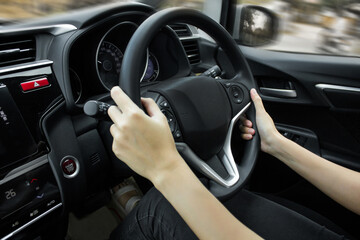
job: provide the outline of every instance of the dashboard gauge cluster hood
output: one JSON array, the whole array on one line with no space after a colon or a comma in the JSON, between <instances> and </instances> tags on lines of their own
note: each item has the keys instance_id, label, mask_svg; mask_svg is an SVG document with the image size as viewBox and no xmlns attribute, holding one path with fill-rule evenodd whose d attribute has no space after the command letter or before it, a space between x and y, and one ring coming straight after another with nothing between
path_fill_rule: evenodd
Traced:
<instances>
[{"instance_id":1,"label":"dashboard gauge cluster hood","mask_svg":"<svg viewBox=\"0 0 360 240\"><path fill-rule=\"evenodd\" d=\"M80 29L102 20L116 14L123 12L139 11L149 13L153 13L155 10L150 6L140 3L132 2L134 3L125 3L117 2L115 3L105 4L100 6L90 7L69 12L53 16L36 19L22 23L19 23L5 26L0 29L0 35L2 32L6 32L11 29L12 31L17 30L21 30L32 27L43 26L41 27L62 24L68 24L72 25L78 29Z\"/></svg>"}]
</instances>

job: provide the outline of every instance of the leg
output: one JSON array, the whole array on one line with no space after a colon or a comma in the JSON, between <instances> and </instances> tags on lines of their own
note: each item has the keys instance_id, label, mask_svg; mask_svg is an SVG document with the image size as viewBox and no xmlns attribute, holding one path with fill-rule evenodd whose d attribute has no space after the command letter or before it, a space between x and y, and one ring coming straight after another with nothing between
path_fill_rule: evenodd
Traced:
<instances>
[{"instance_id":1,"label":"leg","mask_svg":"<svg viewBox=\"0 0 360 240\"><path fill-rule=\"evenodd\" d=\"M117 228L113 232L110 237L110 240L142 240L148 239L165 240L174 239L178 240L182 239L186 240L197 239L196 235L191 230L172 206L156 188L151 188L141 200L137 207L134 208L126 218L124 222Z\"/></svg>"},{"instance_id":2,"label":"leg","mask_svg":"<svg viewBox=\"0 0 360 240\"><path fill-rule=\"evenodd\" d=\"M278 240L285 239L310 239L325 239L329 240L336 239L343 239L343 237L332 232L326 228L295 212L269 200L248 191L242 190L224 204L229 210L236 217L247 226L265 239L274 239ZM156 239L160 240L165 239L198 239L195 235L168 201L153 187L144 197L136 208L129 214L124 222L111 235L111 240L120 239Z\"/></svg>"},{"instance_id":3,"label":"leg","mask_svg":"<svg viewBox=\"0 0 360 240\"><path fill-rule=\"evenodd\" d=\"M224 203L224 204L231 213L248 227L265 239L275 239L279 240L284 239L325 239L329 240L336 239L344 239L344 237L337 234L296 212L276 203L265 198L245 190L242 190L229 200Z\"/></svg>"}]
</instances>

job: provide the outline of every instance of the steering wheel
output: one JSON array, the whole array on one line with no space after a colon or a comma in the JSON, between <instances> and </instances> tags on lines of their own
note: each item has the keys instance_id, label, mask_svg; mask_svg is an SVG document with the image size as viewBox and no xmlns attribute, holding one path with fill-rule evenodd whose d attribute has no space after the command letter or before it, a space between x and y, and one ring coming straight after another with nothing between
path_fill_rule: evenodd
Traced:
<instances>
[{"instance_id":1,"label":"steering wheel","mask_svg":"<svg viewBox=\"0 0 360 240\"><path fill-rule=\"evenodd\" d=\"M231 148L231 141L233 129L240 116L246 112L247 116L253 123L255 130L255 110L250 100L249 90L256 86L248 65L244 57L236 43L225 29L209 17L196 10L181 8L170 8L158 12L152 15L142 23L133 35L124 54L120 77L120 88L141 108L140 91L140 79L143 72L143 67L140 63L145 58L148 47L151 41L161 29L174 22L186 23L200 28L213 38L226 54L236 74L228 79L216 79L205 76L187 76L170 79L154 85L147 90L159 104L159 99L164 102L171 115L171 121L175 121L178 126L175 138L178 151L187 162L191 166L201 173L209 180L207 186L210 192L220 199L224 199L229 197L241 188L249 177L255 165L260 147L260 140L257 133L252 140L245 143L243 154L239 163L235 162Z\"/></svg>"}]
</instances>

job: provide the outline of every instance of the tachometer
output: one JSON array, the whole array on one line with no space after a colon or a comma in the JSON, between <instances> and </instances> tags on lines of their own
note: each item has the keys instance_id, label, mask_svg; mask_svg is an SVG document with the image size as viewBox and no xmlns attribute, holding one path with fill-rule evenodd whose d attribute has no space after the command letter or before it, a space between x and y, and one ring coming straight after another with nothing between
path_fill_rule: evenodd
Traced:
<instances>
[{"instance_id":1,"label":"tachometer","mask_svg":"<svg viewBox=\"0 0 360 240\"><path fill-rule=\"evenodd\" d=\"M123 55L123 54L119 48L113 44L107 41L103 41L98 51L97 58L97 72L101 81L105 88L109 90L114 86L118 85L119 81L119 77Z\"/></svg>"}]
</instances>

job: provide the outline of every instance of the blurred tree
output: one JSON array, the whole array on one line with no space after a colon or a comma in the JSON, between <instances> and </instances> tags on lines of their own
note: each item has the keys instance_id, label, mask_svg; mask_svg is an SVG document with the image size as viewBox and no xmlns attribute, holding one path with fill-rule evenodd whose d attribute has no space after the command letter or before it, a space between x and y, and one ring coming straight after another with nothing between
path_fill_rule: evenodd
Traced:
<instances>
[{"instance_id":1,"label":"blurred tree","mask_svg":"<svg viewBox=\"0 0 360 240\"><path fill-rule=\"evenodd\" d=\"M360 0L322 0L322 5L325 7L327 7L334 10L335 11L339 14L343 11L345 6L352 3L360 3Z\"/></svg>"},{"instance_id":2,"label":"blurred tree","mask_svg":"<svg viewBox=\"0 0 360 240\"><path fill-rule=\"evenodd\" d=\"M282 0L285 2L289 3L291 7L291 8L295 9L299 9L302 3L302 1L300 0Z\"/></svg>"},{"instance_id":3,"label":"blurred tree","mask_svg":"<svg viewBox=\"0 0 360 240\"><path fill-rule=\"evenodd\" d=\"M70 9L86 7L99 4L108 3L113 1L111 0L69 0L68 7Z\"/></svg>"}]
</instances>

